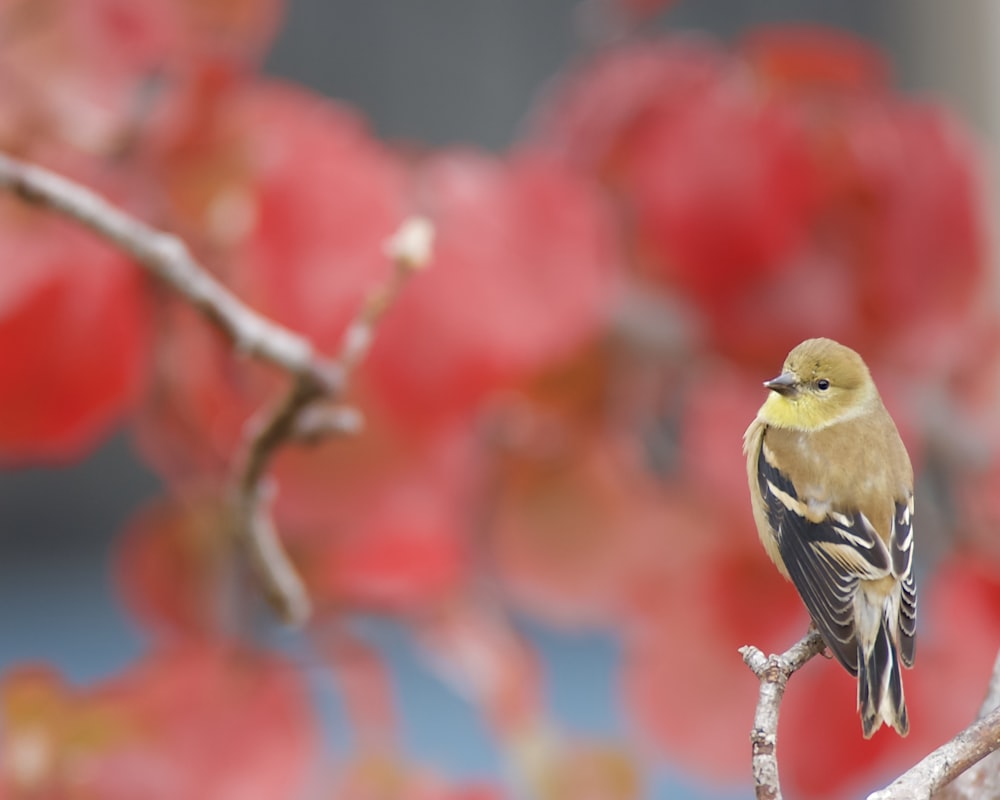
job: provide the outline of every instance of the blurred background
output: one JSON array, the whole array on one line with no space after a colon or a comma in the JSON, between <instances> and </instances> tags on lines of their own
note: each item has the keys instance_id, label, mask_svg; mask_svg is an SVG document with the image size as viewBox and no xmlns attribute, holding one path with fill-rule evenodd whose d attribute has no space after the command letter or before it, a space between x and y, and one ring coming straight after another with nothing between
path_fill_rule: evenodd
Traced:
<instances>
[{"instance_id":1,"label":"blurred background","mask_svg":"<svg viewBox=\"0 0 1000 800\"><path fill-rule=\"evenodd\" d=\"M482 467L482 454L473 463L498 479L492 486L498 527L490 529L501 543L485 557L499 559L499 578L492 567L476 573L474 590L489 595L487 619L499 615L526 644L532 655L528 672L538 684L545 721L523 735L521 723L500 719L504 707L526 702L517 692L484 698L474 675L448 680L450 671L491 672L490 655L461 657L472 645L443 645L433 637L457 636L454 624L414 622L411 610L380 598L355 604L337 595L331 603L344 611L325 612L322 642L332 628L349 627L343 648L355 654L342 661L324 654L323 645L303 634L285 630L253 601L252 638L294 664L304 677L324 733L324 744L317 746L332 767L306 768L305 790L271 796L418 797L486 797L499 796L688 798L699 800L746 797L750 791L749 745L732 756L730 742L745 742L756 685L725 637L720 637L720 658L731 658L736 667L710 671L697 660L675 674L659 666L701 646L701 629L671 624L655 616L685 607L662 595L662 583L674 580L670 573L626 578L640 588L606 607L588 596L582 602L602 609L580 611L566 595L579 580L591 589L606 576L585 563L575 575L553 577L551 595L538 587L545 584L549 552L533 562L532 549L518 537L533 507L518 505L539 488L525 487L513 461L534 456L508 452L507 439L541 441L552 432L546 415L555 411L580 416L574 397L584 406L607 402L605 395L592 389L596 380L618 388L612 416L633 412L643 421L626 427L642 443L653 477L683 473L665 492L673 499L692 480L726 495L743 537L749 517L742 485L739 435L760 401L758 382L772 375L809 321L854 333L859 346L879 344L874 359L888 377L882 387L924 475L922 486L935 503L917 506L930 534L918 544L922 579L954 569L957 583L970 587L970 578L949 560L954 551L996 555L992 509L980 510L978 518L964 521L965 538L950 531L954 507L966 498L951 485L957 475L976 474L974 486L992 486L994 422L989 412L995 387L996 343L994 309L983 305L995 297L992 256L986 244L996 219L994 209L982 199L993 191L1000 124L996 38L1000 33L1000 9L988 0L945 5L931 0L829 3L788 0L733 4L714 0L687 0L675 3L604 3L576 0L441 3L332 2L317 0L291 0L280 13L272 45L260 48L263 74L293 82L340 102L367 120L371 136L404 154L410 164L436 158L433 151L495 153L501 158L533 138L554 149L568 152L611 192L610 205L621 208L645 156L635 156L635 165L619 168L644 146L628 139L627 125L587 138L587 131L600 127L601 108L614 118L614 97L626 97L625 104L655 106L647 97L629 97L632 90L657 70L637 71L635 79L598 78L592 59L639 42L664 42L683 33L686 41L708 42L709 55L693 52L680 61L746 59L734 72L758 69L769 87L786 85L806 75L791 92L809 92L818 105L839 92L871 95L894 106L912 102L915 107L927 98L948 117L944 135L933 125L914 139L906 168L919 169L924 146L954 148L950 126L961 128L962 146L941 158L948 164L971 164L968 177L982 185L969 190L965 173L935 183L937 172L914 186L898 188L899 193L939 192L939 205L928 208L925 222L904 222L894 237L907 237L908 225L933 224L973 227L972 244L948 244L965 234L946 233L927 244L899 245L903 254L929 247L937 253L961 252L976 261L967 285L943 312L936 307L911 325L905 318L912 286L926 281L920 270L893 272L883 294L857 302L880 304L887 298L900 297L899 318L886 322L869 308L862 313L866 333L835 316L806 309L806 323L776 324L773 339L741 345L732 343L746 333L713 328L712 314L738 317L737 299L719 309L704 311L706 293L728 281L726 273L706 271L691 281L645 266L638 268L640 290L651 283L681 288L653 305L623 301L610 313L618 329L635 333L638 345L594 344L588 336L576 337L587 344L573 346L599 356L574 361L573 350L561 345L551 367L525 369L531 380L490 379L491 390L483 425L502 441L492 466ZM170 486L197 461L176 457L169 439L186 435L164 424L165 434L150 433L154 412L127 407L111 432L83 446L37 456L15 448L0 478L0 670L9 676L32 664L51 665L83 697L94 687L107 694L117 676L157 649L156 603L120 576L125 569L153 581L144 570L157 559L183 558L168 548L123 565L120 540L125 526L135 527L139 511L164 493L164 473ZM857 769L841 782L815 786L788 767L799 797L850 796L890 778L922 747L940 742L973 701L941 699L940 688L948 673L932 644L928 658L940 668L927 692L955 710L947 721L913 712L914 728L935 729L906 750L897 750L887 734L873 741ZM369 735L372 716L379 718L382 689L368 686L383 680L391 689L393 740L412 770L435 775L434 781L398 782L381 794L359 777L356 786L329 790L328 775L359 768ZM804 631L805 619L794 596L770 576L765 579L767 599L753 622L741 629L730 614L736 642L752 642L770 650L782 649ZM566 491L590 486L610 506L622 501L602 471L621 468L602 461L608 454L583 448L572 452L599 477L569 478ZM847 706L844 726L855 726L849 680L832 672L836 665L816 664L814 677L793 680L788 694L822 692L833 681ZM719 715L678 733L665 718L699 716L696 697L714 697L723 704L733 691L741 696L740 714ZM940 607L967 609L962 603L975 605L974 619L998 623L992 571L975 597L957 597L942 591ZM643 525L654 527L666 518L691 531L701 526L698 508L653 499ZM734 561L713 567L713 581L733 570L726 590L738 598L754 595L757 562ZM658 247L656 236L643 233L643 209L625 209L628 256L640 262ZM864 53L852 61L816 31L842 32L865 42L889 70L884 78ZM748 35L778 25L808 31L803 44L744 47ZM35 151L4 138L5 149L74 171L77 162L52 155L57 147ZM703 366L676 396L665 390L691 352ZM134 200L136 213L153 218L157 205L112 181L111 194ZM555 777L559 769L534 769L558 750L562 765L573 764L577 782ZM452 455L426 456L419 452L416 472L448 469ZM16 692L8 694L5 724L9 734L21 719ZM444 191L448 178L429 168L422 178L427 192ZM807 735L808 707L789 722L789 739ZM17 792L16 769L7 763L5 797L41 796ZM251 299L271 283L234 280L241 293ZM761 299L759 324L770 328L778 307ZM623 606L643 605L643 624L625 623ZM17 48L0 60L0 76L16 73ZM961 413L962 431L942 431L942 416ZM985 686L985 674L967 675L971 699ZM710 144L722 160L736 139L721 137ZM630 291L614 281L594 289L620 298ZM488 654L507 633L493 632L477 645ZM314 520L292 510L289 525L307 529ZM941 398L967 390L967 410ZM617 548L611 543L578 545L596 548L598 561ZM16 42L24 30L9 24L0 41ZM362 379L361 408L377 393L378 375L372 391ZM994 628L986 628L982 649L995 652ZM691 682L694 675L705 684L727 684L724 689L703 691ZM755 199L761 207L786 202L768 193ZM678 742L686 738L704 754L692 758ZM822 223L832 229L849 213L840 210ZM152 360L169 374L173 361L161 353ZM929 278L926 291L949 295L951 284L939 287ZM592 77L595 100L589 109L583 88ZM633 191L656 205L655 190L641 187ZM18 385L6 384L0 408L19 390ZM18 269L13 246L5 259L7 271ZM675 684L675 691L662 698L657 681ZM709 322L664 322L664 318L686 320L704 313ZM942 260L938 268L960 273L965 267ZM801 203L814 209L827 201L812 195ZM910 364L925 359L926 372L916 377ZM847 755L862 745L853 742L838 746ZM732 530L727 521L713 520L708 527ZM8 0L5 20L9 22L18 3ZM160 311L150 316L161 326L170 315ZM754 291L736 280L736 290L742 297ZM715 740L716 725L725 725L729 734ZM766 265L759 273L771 281L776 271ZM461 226L461 212L441 201ZM505 318L514 326L520 312L511 309ZM234 789L227 797L261 797ZM690 704L681 708L676 697L691 694ZM692 435L685 433L689 424L709 433ZM309 534L303 534L301 552L309 553ZM243 122L282 114L279 108ZM639 665L639 652L650 653L648 665ZM635 711L636 706L658 709L646 716ZM12 412L4 414L9 428L17 424ZM156 157L144 152L138 160L145 165ZM735 462L717 471L717 458ZM691 446L703 449L707 455L689 455ZM438 586L433 564L427 581ZM667 559L677 551L667 549L657 557ZM621 138L606 146L600 136ZM146 181L167 173L145 172ZM14 97L7 84L0 99ZM168 570L163 580L168 585L176 575ZM76 173L83 179L92 173L83 167ZM0 328L0 336L12 337L12 329ZM832 774L844 771L837 765L826 765ZM758 147L756 126L749 147ZM523 390L530 402L511 396ZM581 417L591 420L593 412L585 407ZM815 742L797 749L819 750ZM879 162L879 151L864 157ZM618 520L617 512L598 519ZM699 402L700 392L715 399ZM390 388L408 385L387 380ZM680 215L682 225L697 224ZM351 686L361 686L354 701ZM956 218L965 212L974 222ZM823 260L813 252L810 264ZM797 758L790 745L787 759ZM726 417L717 426L714 414ZM79 796L66 789L60 796ZM236 595L246 602L246 589ZM743 137L737 126L731 136ZM218 252L207 246L200 253Z\"/></svg>"}]
</instances>

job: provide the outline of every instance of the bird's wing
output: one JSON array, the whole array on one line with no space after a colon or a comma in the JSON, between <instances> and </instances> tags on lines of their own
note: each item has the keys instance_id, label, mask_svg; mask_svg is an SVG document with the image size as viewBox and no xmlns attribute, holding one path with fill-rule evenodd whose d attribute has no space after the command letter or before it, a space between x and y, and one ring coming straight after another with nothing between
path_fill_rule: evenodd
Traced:
<instances>
[{"instance_id":1,"label":"bird's wing","mask_svg":"<svg viewBox=\"0 0 1000 800\"><path fill-rule=\"evenodd\" d=\"M892 561L892 572L900 581L901 586L899 624L899 651L902 662L909 667L913 664L914 656L917 600L913 572L913 537L912 522L914 505L912 493L905 502L897 502L890 537L890 546Z\"/></svg>"},{"instance_id":2,"label":"bird's wing","mask_svg":"<svg viewBox=\"0 0 1000 800\"><path fill-rule=\"evenodd\" d=\"M890 555L870 522L861 511L848 513L831 510L819 514L799 497L791 480L776 467L765 445L758 456L757 473L760 493L785 566L812 618L831 650L846 669L856 675L858 669L854 614L854 597L859 580L877 580L890 574Z\"/></svg>"}]
</instances>

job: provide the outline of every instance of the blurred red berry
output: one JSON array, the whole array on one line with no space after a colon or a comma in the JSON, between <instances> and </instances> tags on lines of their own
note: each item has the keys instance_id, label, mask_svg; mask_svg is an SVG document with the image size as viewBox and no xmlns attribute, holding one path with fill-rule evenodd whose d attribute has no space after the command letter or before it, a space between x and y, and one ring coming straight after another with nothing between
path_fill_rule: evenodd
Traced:
<instances>
[{"instance_id":1,"label":"blurred red berry","mask_svg":"<svg viewBox=\"0 0 1000 800\"><path fill-rule=\"evenodd\" d=\"M132 407L145 381L149 339L149 321L142 276L135 265L80 226L4 202L1 207L5 224L0 235L0 250L6 269L0 271L0 385L7 387L0 398L0 461L13 462L74 459L93 448Z\"/></svg>"},{"instance_id":2,"label":"blurred red berry","mask_svg":"<svg viewBox=\"0 0 1000 800\"><path fill-rule=\"evenodd\" d=\"M356 113L299 89L280 84L260 84L221 97L201 129L189 130L164 162L172 213L222 279L257 310L307 336L322 351L334 356L349 322L357 313L366 294L384 283L392 267L382 245L404 216L401 174L389 152L372 138ZM280 386L276 372L234 358L229 343L188 310L173 308L162 315L153 386L139 427L143 450L154 466L171 476L192 477L192 470L213 471L227 464L249 418Z\"/></svg>"},{"instance_id":3,"label":"blurred red berry","mask_svg":"<svg viewBox=\"0 0 1000 800\"><path fill-rule=\"evenodd\" d=\"M173 637L207 637L221 634L232 621L226 617L234 603L229 563L233 555L224 508L219 501L207 494L202 498L159 500L149 504L133 517L117 544L115 574L124 604L147 630Z\"/></svg>"},{"instance_id":4,"label":"blurred red berry","mask_svg":"<svg viewBox=\"0 0 1000 800\"><path fill-rule=\"evenodd\" d=\"M479 467L470 430L461 429L424 440L402 439L386 421L373 412L363 433L351 439L330 441L315 449L288 448L275 462L275 517L312 593L319 618L353 609L405 615L414 612L425 612L453 599L467 583L473 568L468 518Z\"/></svg>"},{"instance_id":5,"label":"blurred red berry","mask_svg":"<svg viewBox=\"0 0 1000 800\"><path fill-rule=\"evenodd\" d=\"M566 356L597 333L606 319L610 303L616 254L609 216L591 184L556 161L537 153L519 153L504 161L473 152L447 152L432 157L416 167L413 178L418 207L432 219L436 227L433 257L428 269L412 280L381 322L369 363L371 379L382 400L407 425L418 428L470 414L490 391L505 388L548 363Z\"/></svg>"},{"instance_id":6,"label":"blurred red berry","mask_svg":"<svg viewBox=\"0 0 1000 800\"><path fill-rule=\"evenodd\" d=\"M756 76L772 91L790 90L821 97L827 92L848 93L888 90L891 70L886 58L873 44L846 32L826 27L788 24L756 27L745 34L738 48L739 54L747 60Z\"/></svg>"},{"instance_id":7,"label":"blurred red berry","mask_svg":"<svg viewBox=\"0 0 1000 800\"><path fill-rule=\"evenodd\" d=\"M663 516L659 542L651 539L651 546L632 574L629 603L625 608L624 661L620 678L624 705L641 730L665 755L717 784L736 781L747 773L747 736L757 698L757 681L740 659L737 648L750 643L770 652L783 650L805 632L809 619L790 584L782 579L767 558L755 534L748 508L742 515L719 500L696 496L696 486L678 494Z\"/></svg>"},{"instance_id":8,"label":"blurred red berry","mask_svg":"<svg viewBox=\"0 0 1000 800\"><path fill-rule=\"evenodd\" d=\"M535 112L536 118L531 138L614 185L620 169L630 165L632 136L641 135L648 118L680 119L689 107L734 69L734 61L728 53L706 38L677 35L658 39L640 40L600 52L591 60L580 63L560 76Z\"/></svg>"},{"instance_id":9,"label":"blurred red berry","mask_svg":"<svg viewBox=\"0 0 1000 800\"><path fill-rule=\"evenodd\" d=\"M735 73L692 102L677 119L653 116L634 139L625 189L635 209L639 247L654 260L653 271L688 292L710 314L728 298L745 290L762 278L786 272L796 248L804 242L813 210L814 181L805 142L793 119L779 106L763 102L754 85Z\"/></svg>"},{"instance_id":10,"label":"blurred red berry","mask_svg":"<svg viewBox=\"0 0 1000 800\"><path fill-rule=\"evenodd\" d=\"M5 795L59 797L98 796L112 800L140 797L156 800L180 797L198 799L237 797L247 800L292 796L304 787L317 754L317 731L297 670L277 658L215 646L188 646L159 651L96 688L83 690L67 687L52 673L25 670L6 675L2 688L3 746L5 757L0 765L0 785Z\"/></svg>"}]
</instances>

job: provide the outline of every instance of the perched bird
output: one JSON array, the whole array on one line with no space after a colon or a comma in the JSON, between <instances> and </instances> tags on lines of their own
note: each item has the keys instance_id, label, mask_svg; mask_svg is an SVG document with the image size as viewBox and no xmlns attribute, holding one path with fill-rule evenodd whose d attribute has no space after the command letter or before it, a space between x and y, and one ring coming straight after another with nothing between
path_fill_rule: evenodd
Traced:
<instances>
[{"instance_id":1,"label":"perched bird","mask_svg":"<svg viewBox=\"0 0 1000 800\"><path fill-rule=\"evenodd\" d=\"M743 437L754 520L766 551L781 573L793 582L828 649L858 681L858 705L864 736L868 739L885 721L904 737L909 729L900 665L913 666L915 642L916 596L912 565L913 472L905 447L862 358L856 352L830 339L818 338L803 341L788 354L780 375L764 383L769 395Z\"/></svg>"}]
</instances>

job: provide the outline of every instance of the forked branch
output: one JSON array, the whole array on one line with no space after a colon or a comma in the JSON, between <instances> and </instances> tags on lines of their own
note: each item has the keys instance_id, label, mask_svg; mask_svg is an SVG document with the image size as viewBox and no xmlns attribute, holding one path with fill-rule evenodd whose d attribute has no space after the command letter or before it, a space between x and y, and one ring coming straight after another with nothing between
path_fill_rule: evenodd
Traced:
<instances>
[{"instance_id":1,"label":"forked branch","mask_svg":"<svg viewBox=\"0 0 1000 800\"><path fill-rule=\"evenodd\" d=\"M319 401L335 401L342 395L350 372L365 355L373 337L373 327L400 290L408 275L428 263L433 231L427 220L409 219L386 245L396 267L388 285L375 289L345 334L339 355L334 360L317 353L308 339L266 318L239 300L194 259L186 245L177 237L158 230L129 215L89 189L52 172L0 153L0 189L78 222L124 252L194 306L231 341L236 352L265 361L289 374L292 385L280 403L249 425L242 451L233 468L231 506L236 536L266 596L282 618L295 625L306 621L311 608L306 590L282 546L270 516L266 474L273 454L288 441L358 430L359 416L347 408L319 406Z\"/></svg>"}]
</instances>

